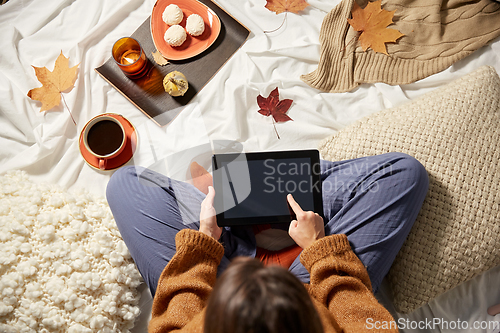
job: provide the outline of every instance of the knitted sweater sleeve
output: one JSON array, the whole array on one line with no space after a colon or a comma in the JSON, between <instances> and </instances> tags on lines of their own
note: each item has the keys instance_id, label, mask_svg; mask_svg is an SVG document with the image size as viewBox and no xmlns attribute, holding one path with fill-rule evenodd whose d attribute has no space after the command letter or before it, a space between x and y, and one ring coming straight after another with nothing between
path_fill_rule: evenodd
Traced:
<instances>
[{"instance_id":1,"label":"knitted sweater sleeve","mask_svg":"<svg viewBox=\"0 0 500 333\"><path fill-rule=\"evenodd\" d=\"M148 328L149 333L170 332L180 330L184 332L201 332L203 327L204 308L215 283L217 269L224 252L223 246L213 238L195 230L185 229L178 232L176 236L176 253L161 274L152 306L152 316Z\"/></svg>"},{"instance_id":2,"label":"knitted sweater sleeve","mask_svg":"<svg viewBox=\"0 0 500 333\"><path fill-rule=\"evenodd\" d=\"M310 273L310 285L306 286L312 297L322 305L318 310L323 320L327 320L333 326L338 326L344 332L372 332L377 331L377 322L379 327L390 328L392 324L392 329L384 329L383 332L398 332L395 321L391 315L376 299L372 292L371 283L366 268L351 249L346 235L340 234L325 237L315 242L301 253L301 262Z\"/></svg>"}]
</instances>

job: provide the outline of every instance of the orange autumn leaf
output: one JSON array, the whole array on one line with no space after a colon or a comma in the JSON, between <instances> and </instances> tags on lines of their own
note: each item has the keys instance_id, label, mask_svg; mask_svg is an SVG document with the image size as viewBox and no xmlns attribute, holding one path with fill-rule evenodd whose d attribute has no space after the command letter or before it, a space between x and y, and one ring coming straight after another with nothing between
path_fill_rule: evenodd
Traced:
<instances>
[{"instance_id":1,"label":"orange autumn leaf","mask_svg":"<svg viewBox=\"0 0 500 333\"><path fill-rule=\"evenodd\" d=\"M304 10L304 9L310 5L304 0L267 0L265 7L269 10L279 14L283 12L291 12L296 14L300 11Z\"/></svg>"},{"instance_id":2,"label":"orange autumn leaf","mask_svg":"<svg viewBox=\"0 0 500 333\"><path fill-rule=\"evenodd\" d=\"M352 14L352 19L347 19L349 24L357 31L362 33L359 37L359 42L364 52L370 47L374 51L388 55L385 43L390 42L395 42L396 40L404 35L397 30L388 28L386 27L394 22L392 21L395 11L389 11L381 9L381 0L378 0L374 2L369 2L363 10L355 1L351 14Z\"/></svg>"},{"instance_id":3,"label":"orange autumn leaf","mask_svg":"<svg viewBox=\"0 0 500 333\"><path fill-rule=\"evenodd\" d=\"M61 51L55 63L54 69L51 73L46 67L39 67L31 66L35 69L35 73L40 83L42 83L42 87L31 89L27 94L31 99L41 101L42 105L40 112L48 110L60 104L61 97L61 93L73 87L77 77L77 65L69 69L69 59L65 57Z\"/></svg>"}]
</instances>

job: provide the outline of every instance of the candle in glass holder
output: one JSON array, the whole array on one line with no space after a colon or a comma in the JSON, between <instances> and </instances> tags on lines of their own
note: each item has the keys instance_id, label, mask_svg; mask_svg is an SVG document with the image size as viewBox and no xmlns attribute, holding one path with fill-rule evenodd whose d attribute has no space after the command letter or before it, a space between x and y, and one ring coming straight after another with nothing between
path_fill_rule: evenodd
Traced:
<instances>
[{"instance_id":1,"label":"candle in glass holder","mask_svg":"<svg viewBox=\"0 0 500 333\"><path fill-rule=\"evenodd\" d=\"M135 79L142 77L147 71L147 60L144 52L138 41L130 37L123 37L116 41L112 49L112 56L118 66L124 73L124 74L130 78Z\"/></svg>"}]
</instances>

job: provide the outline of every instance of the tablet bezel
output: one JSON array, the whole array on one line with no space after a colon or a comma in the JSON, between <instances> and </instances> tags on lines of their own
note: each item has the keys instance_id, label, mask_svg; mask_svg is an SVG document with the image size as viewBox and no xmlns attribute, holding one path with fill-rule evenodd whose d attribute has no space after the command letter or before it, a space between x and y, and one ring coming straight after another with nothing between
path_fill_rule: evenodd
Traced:
<instances>
[{"instance_id":1,"label":"tablet bezel","mask_svg":"<svg viewBox=\"0 0 500 333\"><path fill-rule=\"evenodd\" d=\"M263 216L239 218L228 218L224 216L224 212L222 200L223 193L217 193L223 190L221 172L214 172L219 169L221 163L234 161L237 158L244 158L249 161L256 160L262 160L271 159L278 160L282 159L309 158L311 162L312 184L318 184L318 186L313 186L313 193L312 191L314 211L323 217L323 205L320 172L320 162L319 151L314 149L307 150L297 150L277 151L261 152L239 153L234 153L214 154L212 157L213 182L215 190L214 206L217 213L217 223L220 227L229 226L237 226L263 224L288 223L293 219L291 214L274 216ZM242 153L245 156L241 157ZM313 166L317 163L316 167Z\"/></svg>"}]
</instances>

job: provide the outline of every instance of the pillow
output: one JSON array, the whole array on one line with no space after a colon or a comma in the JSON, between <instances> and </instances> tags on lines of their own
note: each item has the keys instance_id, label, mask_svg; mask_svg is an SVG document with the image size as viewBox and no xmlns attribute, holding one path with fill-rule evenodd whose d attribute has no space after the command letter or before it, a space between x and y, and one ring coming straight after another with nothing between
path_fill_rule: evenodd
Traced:
<instances>
[{"instance_id":1,"label":"pillow","mask_svg":"<svg viewBox=\"0 0 500 333\"><path fill-rule=\"evenodd\" d=\"M362 119L321 142L319 148L322 158L329 160L342 160L395 151L403 152L413 156L425 166L429 175L430 187L422 208L410 233L388 274L392 292L392 300L398 312L409 313L441 294L493 267L500 264L500 152L498 145L500 138L500 78L492 67L484 66L467 75L404 105L376 113Z\"/></svg>"}]
</instances>

